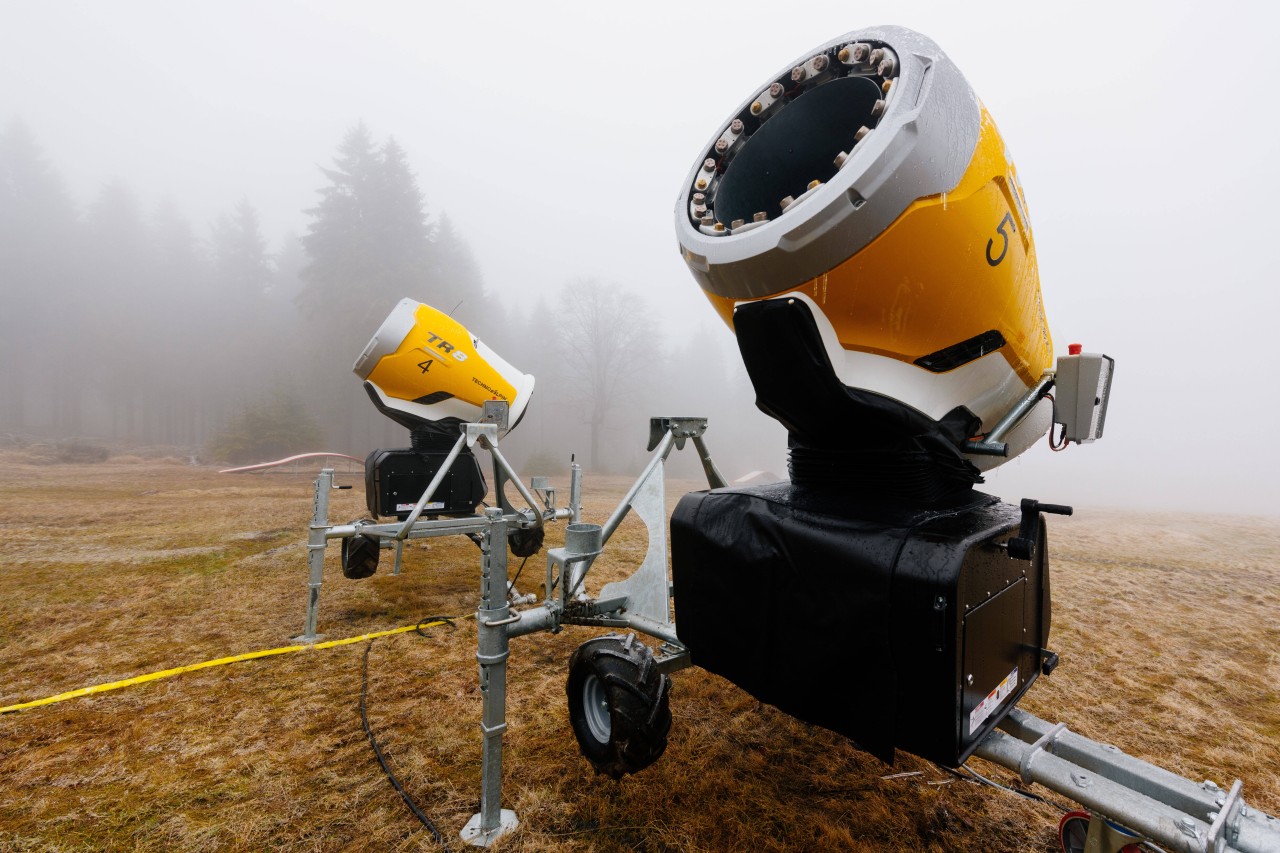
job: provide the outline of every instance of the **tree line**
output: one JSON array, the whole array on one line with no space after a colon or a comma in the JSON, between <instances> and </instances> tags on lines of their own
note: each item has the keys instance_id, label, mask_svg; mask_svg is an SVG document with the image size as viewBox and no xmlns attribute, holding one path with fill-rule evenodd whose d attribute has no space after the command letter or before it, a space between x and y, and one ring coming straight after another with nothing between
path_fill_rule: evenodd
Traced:
<instances>
[{"instance_id":1,"label":"tree line","mask_svg":"<svg viewBox=\"0 0 1280 853\"><path fill-rule=\"evenodd\" d=\"M559 294L512 311L484 282L469 246L444 213L433 217L404 150L392 137L379 142L362 122L345 133L329 166L322 168L306 231L268 241L250 198L233 203L202 235L170 198L147 207L123 180L109 181L86 206L77 203L27 127L14 119L0 134L0 432L11 440L81 438L103 442L120 451L145 448L226 461L262 461L291 452L323 449L360 455L375 447L405 446L406 432L374 410L350 369L355 357L396 302L407 295L452 314L513 364L539 378L530 409L504 449L536 473L559 473L573 453L592 470L630 470L644 452L648 415L707 414L737 426L712 440L747 467L750 448L769 428L749 428L752 393L736 360L725 359L711 332L665 343L654 312L641 297L595 277L565 282Z\"/></svg>"}]
</instances>

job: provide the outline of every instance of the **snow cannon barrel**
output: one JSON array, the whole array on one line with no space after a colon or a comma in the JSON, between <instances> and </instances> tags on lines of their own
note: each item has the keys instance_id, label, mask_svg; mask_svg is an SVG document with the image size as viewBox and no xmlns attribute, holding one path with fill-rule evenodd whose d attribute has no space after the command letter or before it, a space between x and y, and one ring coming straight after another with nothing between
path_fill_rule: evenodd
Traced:
<instances>
[{"instance_id":1,"label":"snow cannon barrel","mask_svg":"<svg viewBox=\"0 0 1280 853\"><path fill-rule=\"evenodd\" d=\"M802 55L749 94L702 150L678 195L675 224L683 259L717 311L734 328L762 410L782 421L791 433L793 482L856 475L890 484L906 478L926 484L900 496L905 503L942 504L981 480L980 473L1029 448L1050 426L1051 404L1042 399L1005 438L1006 457L966 454L963 442L988 431L1053 367L1052 345L1042 305L1033 238L1021 186L997 127L956 66L932 40L902 27L879 27L851 32Z\"/></svg>"},{"instance_id":2,"label":"snow cannon barrel","mask_svg":"<svg viewBox=\"0 0 1280 853\"><path fill-rule=\"evenodd\" d=\"M407 298L400 301L374 335L353 366L375 406L388 417L411 430L436 426L451 439L457 439L459 423L480 421L485 401L500 400L509 403L509 424L513 428L523 414L535 383L534 377L517 370L455 320L431 306Z\"/></svg>"}]
</instances>

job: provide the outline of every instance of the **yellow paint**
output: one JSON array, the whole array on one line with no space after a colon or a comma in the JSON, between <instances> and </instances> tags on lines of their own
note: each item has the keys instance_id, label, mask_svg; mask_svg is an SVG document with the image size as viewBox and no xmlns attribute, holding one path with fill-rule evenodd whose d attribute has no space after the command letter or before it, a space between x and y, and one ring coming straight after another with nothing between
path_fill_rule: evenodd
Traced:
<instances>
[{"instance_id":1,"label":"yellow paint","mask_svg":"<svg viewBox=\"0 0 1280 853\"><path fill-rule=\"evenodd\" d=\"M1007 341L1000 352L1024 383L1032 385L1052 363L1052 344L1042 304L1033 238L1017 176L994 122L983 108L981 133L968 169L957 186L944 193L916 200L870 244L825 274L787 291L810 295L829 318L844 349L888 356L908 363L993 329ZM734 299L707 294L719 314L731 325ZM1006 254L996 266L988 262L1004 249L1004 238L996 231L1007 214L1012 220Z\"/></svg>"},{"instance_id":2,"label":"yellow paint","mask_svg":"<svg viewBox=\"0 0 1280 853\"><path fill-rule=\"evenodd\" d=\"M415 324L395 352L382 357L367 378L388 396L412 402L430 394L443 392L480 408L486 400L503 400L515 404L516 389L476 351L471 334L459 323L436 309L424 304L415 310Z\"/></svg>"}]
</instances>

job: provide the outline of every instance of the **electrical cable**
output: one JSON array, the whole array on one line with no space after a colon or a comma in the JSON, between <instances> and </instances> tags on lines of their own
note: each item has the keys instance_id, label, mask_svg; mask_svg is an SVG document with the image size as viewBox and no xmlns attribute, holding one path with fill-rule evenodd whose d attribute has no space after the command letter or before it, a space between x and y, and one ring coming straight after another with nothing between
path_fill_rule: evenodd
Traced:
<instances>
[{"instance_id":1,"label":"electrical cable","mask_svg":"<svg viewBox=\"0 0 1280 853\"><path fill-rule=\"evenodd\" d=\"M980 783L999 789L1016 796L1050 805L1065 814L1074 810L1055 801L1031 792L1018 790L1001 784L981 774L966 766L962 768L964 771ZM952 770L958 777L964 775Z\"/></svg>"},{"instance_id":2,"label":"electrical cable","mask_svg":"<svg viewBox=\"0 0 1280 853\"><path fill-rule=\"evenodd\" d=\"M414 632L421 636L426 637L431 636L422 630L424 625L430 627L443 624L447 626L451 631L456 631L457 627L454 620L465 617L456 616L432 615L423 618L418 621L414 627Z\"/></svg>"},{"instance_id":3,"label":"electrical cable","mask_svg":"<svg viewBox=\"0 0 1280 853\"><path fill-rule=\"evenodd\" d=\"M521 563L514 578L509 583L507 589L507 595L511 594L515 587L515 583L517 582L529 557L526 556Z\"/></svg>"},{"instance_id":4,"label":"electrical cable","mask_svg":"<svg viewBox=\"0 0 1280 853\"><path fill-rule=\"evenodd\" d=\"M368 668L369 656L374 640L372 638L364 650L362 669L362 683L359 709L363 727L377 760L394 788L420 822L428 829L444 851L449 852L449 847L443 835L426 814L414 803L392 771L389 766L368 721L367 710L368 678ZM429 619L419 621L419 627ZM453 626L446 618L444 623Z\"/></svg>"}]
</instances>

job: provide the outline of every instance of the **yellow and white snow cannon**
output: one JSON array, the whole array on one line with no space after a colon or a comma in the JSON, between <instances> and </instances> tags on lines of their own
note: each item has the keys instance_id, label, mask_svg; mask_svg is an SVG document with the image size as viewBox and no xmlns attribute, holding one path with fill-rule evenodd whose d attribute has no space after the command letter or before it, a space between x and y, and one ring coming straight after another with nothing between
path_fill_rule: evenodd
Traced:
<instances>
[{"instance_id":1,"label":"yellow and white snow cannon","mask_svg":"<svg viewBox=\"0 0 1280 853\"><path fill-rule=\"evenodd\" d=\"M734 326L762 408L792 431L792 480L807 479L805 472L880 469L884 481L933 480L943 484L904 497L929 502L1031 446L1051 426L1051 402L1040 397L1001 437L998 456L979 440L1036 387L1053 364L1052 344L1042 304L1031 225L1017 173L994 122L955 65L932 40L899 26L852 31L799 57L749 95L706 144L681 189L676 208L677 235L683 258L717 311ZM838 444L849 449L843 462L813 451Z\"/></svg>"},{"instance_id":2,"label":"yellow and white snow cannon","mask_svg":"<svg viewBox=\"0 0 1280 853\"><path fill-rule=\"evenodd\" d=\"M456 424L481 420L485 401L498 400L509 403L509 423L513 428L523 414L535 383L534 377L517 370L455 320L431 306L407 298L400 301L374 335L353 366L353 370L364 382L364 387L380 411L410 429L449 421L448 433L451 440L457 436Z\"/></svg>"},{"instance_id":3,"label":"yellow and white snow cannon","mask_svg":"<svg viewBox=\"0 0 1280 853\"><path fill-rule=\"evenodd\" d=\"M427 515L471 515L489 488L469 447L452 452L464 423L483 421L485 402L502 401L509 405L506 423L498 426L501 434L514 427L526 409L535 378L516 369L455 320L431 306L407 298L400 301L374 335L353 366L371 400L383 414L410 430L411 448L375 449L365 460L366 500L371 515L407 519L434 478L447 464L449 468L424 509ZM354 537L354 546L344 540L343 567L350 578L371 575L377 564L377 542Z\"/></svg>"}]
</instances>

